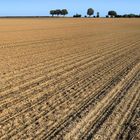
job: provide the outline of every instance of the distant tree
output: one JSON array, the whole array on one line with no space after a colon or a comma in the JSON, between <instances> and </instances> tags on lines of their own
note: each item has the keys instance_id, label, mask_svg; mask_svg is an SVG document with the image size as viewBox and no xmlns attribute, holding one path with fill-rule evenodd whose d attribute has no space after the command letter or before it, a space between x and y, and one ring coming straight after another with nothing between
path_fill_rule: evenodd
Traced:
<instances>
[{"instance_id":1,"label":"distant tree","mask_svg":"<svg viewBox=\"0 0 140 140\"><path fill-rule=\"evenodd\" d=\"M101 17L100 16L99 12L97 12L97 18Z\"/></svg>"},{"instance_id":2,"label":"distant tree","mask_svg":"<svg viewBox=\"0 0 140 140\"><path fill-rule=\"evenodd\" d=\"M55 9L54 11L54 15L57 15L57 13Z\"/></svg>"},{"instance_id":3,"label":"distant tree","mask_svg":"<svg viewBox=\"0 0 140 140\"><path fill-rule=\"evenodd\" d=\"M126 18L129 16L126 14L125 14L121 17Z\"/></svg>"},{"instance_id":4,"label":"distant tree","mask_svg":"<svg viewBox=\"0 0 140 140\"><path fill-rule=\"evenodd\" d=\"M132 14L125 14L120 17L127 18L139 18L140 16L140 15Z\"/></svg>"},{"instance_id":5,"label":"distant tree","mask_svg":"<svg viewBox=\"0 0 140 140\"><path fill-rule=\"evenodd\" d=\"M106 14L106 18L109 18L108 14L107 16Z\"/></svg>"},{"instance_id":6,"label":"distant tree","mask_svg":"<svg viewBox=\"0 0 140 140\"><path fill-rule=\"evenodd\" d=\"M53 17L55 14L55 10L51 10L50 13Z\"/></svg>"},{"instance_id":7,"label":"distant tree","mask_svg":"<svg viewBox=\"0 0 140 140\"><path fill-rule=\"evenodd\" d=\"M55 12L56 15L58 16L62 14L62 11L60 9L56 9Z\"/></svg>"},{"instance_id":8,"label":"distant tree","mask_svg":"<svg viewBox=\"0 0 140 140\"><path fill-rule=\"evenodd\" d=\"M122 18L124 16L120 15L116 15L116 18Z\"/></svg>"},{"instance_id":9,"label":"distant tree","mask_svg":"<svg viewBox=\"0 0 140 140\"><path fill-rule=\"evenodd\" d=\"M116 18L136 18L140 17L139 15L131 14L125 14L123 15L117 15Z\"/></svg>"},{"instance_id":10,"label":"distant tree","mask_svg":"<svg viewBox=\"0 0 140 140\"><path fill-rule=\"evenodd\" d=\"M75 18L78 18L83 16L79 14L78 14L72 16Z\"/></svg>"},{"instance_id":11,"label":"distant tree","mask_svg":"<svg viewBox=\"0 0 140 140\"><path fill-rule=\"evenodd\" d=\"M64 16L68 14L68 10L66 9L62 9L61 12L62 15Z\"/></svg>"},{"instance_id":12,"label":"distant tree","mask_svg":"<svg viewBox=\"0 0 140 140\"><path fill-rule=\"evenodd\" d=\"M129 14L128 16L129 18L133 18L137 16L134 14Z\"/></svg>"},{"instance_id":13,"label":"distant tree","mask_svg":"<svg viewBox=\"0 0 140 140\"><path fill-rule=\"evenodd\" d=\"M90 7L87 11L87 15L89 15L89 17L94 14L94 10L91 8Z\"/></svg>"},{"instance_id":14,"label":"distant tree","mask_svg":"<svg viewBox=\"0 0 140 140\"><path fill-rule=\"evenodd\" d=\"M109 11L108 14L110 17L116 17L117 16L117 12L112 10L113 11Z\"/></svg>"}]
</instances>

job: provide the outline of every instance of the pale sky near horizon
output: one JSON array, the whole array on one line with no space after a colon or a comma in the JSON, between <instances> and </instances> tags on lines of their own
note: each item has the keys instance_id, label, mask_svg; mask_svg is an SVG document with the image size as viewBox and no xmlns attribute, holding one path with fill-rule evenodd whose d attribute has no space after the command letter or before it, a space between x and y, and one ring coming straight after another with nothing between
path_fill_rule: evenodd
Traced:
<instances>
[{"instance_id":1,"label":"pale sky near horizon","mask_svg":"<svg viewBox=\"0 0 140 140\"><path fill-rule=\"evenodd\" d=\"M0 0L0 16L34 16L36 15L41 16L49 15L49 11L52 9L61 9L65 8L68 9L69 13L69 16L73 16L72 15L77 13L79 14L86 15L86 12L88 8L93 8L95 11L95 16L97 12L100 12L100 15L103 16L107 15L107 14L109 10L113 10L117 11L118 14L130 14L128 13L140 14L140 0L68 0L70 1L66 0Z\"/></svg>"}]
</instances>

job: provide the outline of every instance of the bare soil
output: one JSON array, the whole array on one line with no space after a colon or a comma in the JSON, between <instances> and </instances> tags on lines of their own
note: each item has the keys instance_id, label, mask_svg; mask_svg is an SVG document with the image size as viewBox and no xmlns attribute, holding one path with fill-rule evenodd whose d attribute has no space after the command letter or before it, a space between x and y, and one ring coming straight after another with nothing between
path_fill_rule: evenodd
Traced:
<instances>
[{"instance_id":1,"label":"bare soil","mask_svg":"<svg viewBox=\"0 0 140 140\"><path fill-rule=\"evenodd\" d=\"M45 140L106 140L121 140L140 139L140 20L138 19L88 19L44 19L0 19L0 140L20 140L24 139Z\"/></svg>"}]
</instances>

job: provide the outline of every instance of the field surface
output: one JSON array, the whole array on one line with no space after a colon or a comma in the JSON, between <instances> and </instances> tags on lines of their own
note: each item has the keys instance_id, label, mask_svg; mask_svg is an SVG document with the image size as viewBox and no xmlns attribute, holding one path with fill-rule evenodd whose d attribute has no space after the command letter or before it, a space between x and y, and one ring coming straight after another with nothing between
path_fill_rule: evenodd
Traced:
<instances>
[{"instance_id":1,"label":"field surface","mask_svg":"<svg viewBox=\"0 0 140 140\"><path fill-rule=\"evenodd\" d=\"M84 140L140 140L140 19L0 19L0 140Z\"/></svg>"}]
</instances>

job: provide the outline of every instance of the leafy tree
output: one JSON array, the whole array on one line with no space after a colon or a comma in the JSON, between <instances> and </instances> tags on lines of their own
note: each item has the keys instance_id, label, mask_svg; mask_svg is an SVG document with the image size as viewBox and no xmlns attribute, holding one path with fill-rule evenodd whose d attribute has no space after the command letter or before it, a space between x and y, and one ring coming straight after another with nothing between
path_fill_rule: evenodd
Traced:
<instances>
[{"instance_id":1,"label":"leafy tree","mask_svg":"<svg viewBox=\"0 0 140 140\"><path fill-rule=\"evenodd\" d=\"M55 10L51 10L50 13L53 17L55 14Z\"/></svg>"},{"instance_id":2,"label":"leafy tree","mask_svg":"<svg viewBox=\"0 0 140 140\"><path fill-rule=\"evenodd\" d=\"M110 17L116 17L117 16L117 12L112 10L113 11L109 11L108 14Z\"/></svg>"},{"instance_id":3,"label":"leafy tree","mask_svg":"<svg viewBox=\"0 0 140 140\"><path fill-rule=\"evenodd\" d=\"M94 10L91 8L90 7L87 11L87 15L89 15L89 17L94 14Z\"/></svg>"},{"instance_id":4,"label":"leafy tree","mask_svg":"<svg viewBox=\"0 0 140 140\"><path fill-rule=\"evenodd\" d=\"M61 14L64 16L68 14L68 13L67 9L62 9Z\"/></svg>"},{"instance_id":5,"label":"leafy tree","mask_svg":"<svg viewBox=\"0 0 140 140\"><path fill-rule=\"evenodd\" d=\"M55 14L58 16L62 14L62 11L60 9L56 9L58 10L55 10Z\"/></svg>"},{"instance_id":6,"label":"leafy tree","mask_svg":"<svg viewBox=\"0 0 140 140\"><path fill-rule=\"evenodd\" d=\"M57 15L57 13L55 9L54 11L54 15Z\"/></svg>"}]
</instances>

